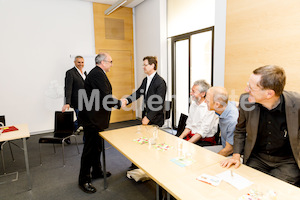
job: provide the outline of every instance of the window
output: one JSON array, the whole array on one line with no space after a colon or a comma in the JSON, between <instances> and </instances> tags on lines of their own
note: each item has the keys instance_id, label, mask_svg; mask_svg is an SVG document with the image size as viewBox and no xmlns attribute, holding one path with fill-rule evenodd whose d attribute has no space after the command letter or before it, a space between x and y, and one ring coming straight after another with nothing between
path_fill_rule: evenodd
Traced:
<instances>
[{"instance_id":1,"label":"window","mask_svg":"<svg viewBox=\"0 0 300 200\"><path fill-rule=\"evenodd\" d=\"M196 31L177 36L171 37L172 59L172 91L174 104L173 121L173 127L177 127L179 119L181 113L188 115L189 104L190 90L192 86L195 81L200 79L204 79L213 86L213 41L214 27L208 27L210 28L203 29Z\"/></svg>"}]
</instances>

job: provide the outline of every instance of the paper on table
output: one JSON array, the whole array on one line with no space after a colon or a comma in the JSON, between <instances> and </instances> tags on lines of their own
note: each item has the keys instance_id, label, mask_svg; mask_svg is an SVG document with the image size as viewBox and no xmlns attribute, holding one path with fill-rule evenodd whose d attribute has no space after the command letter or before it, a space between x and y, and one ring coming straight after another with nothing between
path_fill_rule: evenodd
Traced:
<instances>
[{"instance_id":1,"label":"paper on table","mask_svg":"<svg viewBox=\"0 0 300 200\"><path fill-rule=\"evenodd\" d=\"M216 176L220 178L226 182L227 182L239 190L241 190L253 184L254 183L245 178L237 174L232 172L231 170L227 170L227 171L221 173L216 175Z\"/></svg>"},{"instance_id":2,"label":"paper on table","mask_svg":"<svg viewBox=\"0 0 300 200\"><path fill-rule=\"evenodd\" d=\"M221 182L221 178L214 176L212 176L207 174L203 174L201 175L195 179L209 184L210 184L214 186L218 186L220 183Z\"/></svg>"},{"instance_id":3,"label":"paper on table","mask_svg":"<svg viewBox=\"0 0 300 200\"><path fill-rule=\"evenodd\" d=\"M155 145L154 148L156 148L156 149L161 151L165 151L173 147L164 143L161 144Z\"/></svg>"},{"instance_id":4,"label":"paper on table","mask_svg":"<svg viewBox=\"0 0 300 200\"><path fill-rule=\"evenodd\" d=\"M143 144L148 143L149 139L145 137L141 137L139 138L132 140L136 142L138 142L136 143Z\"/></svg>"},{"instance_id":5,"label":"paper on table","mask_svg":"<svg viewBox=\"0 0 300 200\"><path fill-rule=\"evenodd\" d=\"M188 166L195 162L193 159L187 158L181 158L178 157L171 159L171 161L178 165L182 167Z\"/></svg>"}]
</instances>

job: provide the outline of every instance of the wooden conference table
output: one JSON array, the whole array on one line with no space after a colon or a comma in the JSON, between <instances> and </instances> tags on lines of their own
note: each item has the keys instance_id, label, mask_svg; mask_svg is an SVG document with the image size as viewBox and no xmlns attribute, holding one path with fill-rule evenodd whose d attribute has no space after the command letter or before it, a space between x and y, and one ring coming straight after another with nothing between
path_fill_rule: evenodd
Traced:
<instances>
[{"instance_id":1,"label":"wooden conference table","mask_svg":"<svg viewBox=\"0 0 300 200\"><path fill-rule=\"evenodd\" d=\"M167 151L161 151L148 144L139 144L132 140L142 137L152 138L152 133L144 126L135 126L124 128L108 131L100 132L100 136L108 142L126 157L144 171L154 181L166 190L170 194L177 199L194 199L209 200L213 199L232 200L237 199L243 195L247 194L252 189L265 193L274 190L277 194L277 200L296 199L298 200L300 196L300 188L299 188L244 165L236 169L232 167L230 169L235 173L242 176L254 183L245 189L239 190L226 182L222 181L219 186L213 186L195 179L203 173L214 176L229 169L220 167L219 162L227 158L201 147L181 139L163 131L159 130L156 144L164 143L171 146ZM188 166L181 167L170 160L178 156L180 143L182 144L182 151L196 162ZM106 170L104 141L103 144L103 166L105 172ZM104 188L107 188L107 181L105 176L104 183Z\"/></svg>"},{"instance_id":2,"label":"wooden conference table","mask_svg":"<svg viewBox=\"0 0 300 200\"><path fill-rule=\"evenodd\" d=\"M13 131L4 133L3 132L0 136L0 142L9 141L19 139L23 139L23 148L25 160L26 169L28 184L29 191L32 187L31 181L29 167L28 154L27 147L26 138L30 137L30 135L27 124L17 124L19 125L14 125L18 130ZM7 127L6 125L4 128ZM2 126L1 128L3 128ZM1 153L3 153L2 151Z\"/></svg>"}]
</instances>

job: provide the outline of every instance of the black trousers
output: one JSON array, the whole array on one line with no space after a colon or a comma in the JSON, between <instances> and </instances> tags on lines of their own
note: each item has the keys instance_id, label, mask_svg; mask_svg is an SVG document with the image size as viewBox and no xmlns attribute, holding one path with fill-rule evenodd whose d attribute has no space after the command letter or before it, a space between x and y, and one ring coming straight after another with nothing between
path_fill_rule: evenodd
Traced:
<instances>
[{"instance_id":1,"label":"black trousers","mask_svg":"<svg viewBox=\"0 0 300 200\"><path fill-rule=\"evenodd\" d=\"M79 178L79 184L82 184L87 182L91 182L91 175L98 175L102 173L101 163L100 161L100 157L102 149L101 137L99 135L99 130L96 126L90 125L92 126L83 126L84 130L85 140L84 146L81 158L81 164Z\"/></svg>"},{"instance_id":2,"label":"black trousers","mask_svg":"<svg viewBox=\"0 0 300 200\"><path fill-rule=\"evenodd\" d=\"M202 147L209 146L213 146L214 144L210 142L206 141L197 141L196 144Z\"/></svg>"},{"instance_id":3,"label":"black trousers","mask_svg":"<svg viewBox=\"0 0 300 200\"><path fill-rule=\"evenodd\" d=\"M247 165L258 170L275 177L289 183L297 186L300 187L300 170L294 158L295 157L277 157L259 153L252 153L246 164Z\"/></svg>"}]
</instances>

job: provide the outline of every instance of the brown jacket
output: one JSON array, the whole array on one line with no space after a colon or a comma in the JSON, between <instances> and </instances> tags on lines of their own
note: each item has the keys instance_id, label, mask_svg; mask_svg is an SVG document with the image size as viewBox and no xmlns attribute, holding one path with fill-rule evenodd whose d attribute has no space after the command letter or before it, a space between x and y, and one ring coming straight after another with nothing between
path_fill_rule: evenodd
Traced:
<instances>
[{"instance_id":1,"label":"brown jacket","mask_svg":"<svg viewBox=\"0 0 300 200\"><path fill-rule=\"evenodd\" d=\"M236 129L234 133L234 153L244 154L243 162L246 163L250 156L256 142L258 129L260 110L259 106L257 104L249 103L248 98L248 94L242 94L240 98L240 106L238 122ZM285 101L286 117L288 133L292 151L299 168L300 170L300 93L284 91L283 94Z\"/></svg>"}]
</instances>

